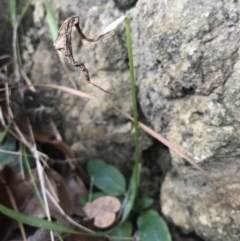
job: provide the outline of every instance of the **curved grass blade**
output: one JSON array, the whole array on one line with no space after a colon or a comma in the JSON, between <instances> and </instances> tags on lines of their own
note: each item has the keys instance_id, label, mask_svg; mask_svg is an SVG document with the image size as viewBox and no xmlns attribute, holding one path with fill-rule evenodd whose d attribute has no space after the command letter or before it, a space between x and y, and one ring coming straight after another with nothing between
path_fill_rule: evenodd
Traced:
<instances>
[{"instance_id":1,"label":"curved grass blade","mask_svg":"<svg viewBox=\"0 0 240 241\"><path fill-rule=\"evenodd\" d=\"M20 19L19 22L20 22L29 8L33 0L28 0L25 4L21 11L20 15Z\"/></svg>"},{"instance_id":2,"label":"curved grass blade","mask_svg":"<svg viewBox=\"0 0 240 241\"><path fill-rule=\"evenodd\" d=\"M0 205L0 212L9 217L17 221L28 225L33 227L42 228L54 231L68 233L76 234L80 234L80 233L72 229L61 225L54 222L52 222L42 219L34 217L28 216L24 214L17 212L1 204Z\"/></svg>"}]
</instances>

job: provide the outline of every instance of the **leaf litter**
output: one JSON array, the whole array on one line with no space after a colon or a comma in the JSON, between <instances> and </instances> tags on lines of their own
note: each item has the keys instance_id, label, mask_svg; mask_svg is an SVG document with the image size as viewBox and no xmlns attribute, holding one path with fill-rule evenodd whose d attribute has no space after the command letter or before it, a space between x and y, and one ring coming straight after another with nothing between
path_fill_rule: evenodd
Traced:
<instances>
[{"instance_id":1,"label":"leaf litter","mask_svg":"<svg viewBox=\"0 0 240 241\"><path fill-rule=\"evenodd\" d=\"M53 121L49 118L47 123L39 118L38 122L38 126L34 123L36 120L31 119L31 115L29 115L29 110L23 101L15 103L17 87L11 92L9 91L8 96L3 95L4 98L0 104L3 122L11 121L13 122L8 131L7 136L11 135L16 138L16 141L9 142L5 137L3 140L2 149L11 152L2 154L0 162L1 166L0 175L0 203L9 208L13 208L14 210L23 214L42 219L48 219L46 211L46 201L40 200L33 187L33 182L40 191L40 185L42 181L40 180L36 166L30 170L32 179L27 171L22 169L17 171L12 169L16 161L19 162L23 157L22 145L25 145L31 152L33 149L31 132L28 125L30 124L33 131L33 138L39 143L46 143L56 147L69 161L71 168L74 172L68 177L61 176L58 172L54 171L48 163L49 157L40 154L41 164L43 173L44 189L46 193L50 219L54 219L59 224L72 228L86 232L93 232L84 226L87 221L77 220L87 216L79 204L79 199L87 193L86 183L88 183L88 176L80 165L75 162L71 163L71 159L76 158L70 147L63 141L58 132L51 123ZM16 235L18 228L17 222L0 213L0 223L1 227L0 234L1 240L9 240L12 236ZM31 240L37 240L45 235L49 237L49 232L44 229L37 229L31 236ZM16 106L20 105L23 110L20 117L11 119L9 110L15 112ZM22 235L26 241L26 233L30 229L22 225L20 221ZM4 81L1 87L5 88L5 81L9 81L7 76L2 73ZM74 215L80 218L74 221ZM30 111L35 111L32 107ZM54 239L55 234L51 235ZM36 96L32 95L33 99Z\"/></svg>"},{"instance_id":2,"label":"leaf litter","mask_svg":"<svg viewBox=\"0 0 240 241\"><path fill-rule=\"evenodd\" d=\"M94 224L97 228L104 229L105 229L113 225L113 224L116 219L116 213L120 210L121 206L121 202L116 197L110 196L104 196L96 199L92 202L87 202L83 208L89 218L94 218Z\"/></svg>"}]
</instances>

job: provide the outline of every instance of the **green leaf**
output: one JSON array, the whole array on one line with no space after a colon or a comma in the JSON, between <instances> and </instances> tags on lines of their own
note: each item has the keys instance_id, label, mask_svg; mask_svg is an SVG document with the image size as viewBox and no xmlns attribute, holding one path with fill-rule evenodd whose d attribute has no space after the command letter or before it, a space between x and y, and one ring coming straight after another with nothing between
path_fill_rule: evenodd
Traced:
<instances>
[{"instance_id":1,"label":"green leaf","mask_svg":"<svg viewBox=\"0 0 240 241\"><path fill-rule=\"evenodd\" d=\"M89 195L86 195L80 198L80 203L81 205L85 205L88 201L92 201L100 197L108 195L106 193L102 192L95 192L97 193L93 193L91 197L91 200L89 200Z\"/></svg>"},{"instance_id":2,"label":"green leaf","mask_svg":"<svg viewBox=\"0 0 240 241\"><path fill-rule=\"evenodd\" d=\"M14 154L4 152L5 151L16 151L17 145L17 144L16 140L11 139L7 139L2 145L0 145L0 165L3 166L10 163L15 160L18 156ZM3 151L2 153L1 150Z\"/></svg>"},{"instance_id":3,"label":"green leaf","mask_svg":"<svg viewBox=\"0 0 240 241\"><path fill-rule=\"evenodd\" d=\"M156 211L152 210L148 210L143 213L138 217L137 222L139 234L142 241L170 241L172 240L167 226L165 222L159 215Z\"/></svg>"},{"instance_id":4,"label":"green leaf","mask_svg":"<svg viewBox=\"0 0 240 241\"><path fill-rule=\"evenodd\" d=\"M106 163L102 160L96 159L92 160L90 160L87 165L87 169L88 173L93 179L93 181L94 185L104 192L110 195L117 196L124 194L126 191L126 182L124 177L118 169L117 169L113 166Z\"/></svg>"},{"instance_id":5,"label":"green leaf","mask_svg":"<svg viewBox=\"0 0 240 241\"><path fill-rule=\"evenodd\" d=\"M154 200L148 197L142 197L144 198L137 199L135 202L135 207L136 211L142 212L145 208L146 209L150 206L151 206L154 201Z\"/></svg>"},{"instance_id":6,"label":"green leaf","mask_svg":"<svg viewBox=\"0 0 240 241\"><path fill-rule=\"evenodd\" d=\"M19 222L35 227L42 228L54 231L61 232L77 234L79 234L78 232L74 230L56 223L42 219L37 218L25 215L8 208L5 206L1 204L0 205L0 212L1 212L5 215Z\"/></svg>"},{"instance_id":7,"label":"green leaf","mask_svg":"<svg viewBox=\"0 0 240 241\"><path fill-rule=\"evenodd\" d=\"M129 197L127 202L124 208L124 209L121 222L122 223L126 220L130 213L133 207L137 193L138 186L140 178L141 166L141 164L135 165L134 170L132 174L128 191L129 193Z\"/></svg>"},{"instance_id":8,"label":"green leaf","mask_svg":"<svg viewBox=\"0 0 240 241\"><path fill-rule=\"evenodd\" d=\"M130 237L132 236L132 226L131 222L127 221L125 222L121 225L118 228L118 229L111 233L110 236L114 236L110 238L112 239L110 240L115 241L123 241L127 240L123 238Z\"/></svg>"}]
</instances>

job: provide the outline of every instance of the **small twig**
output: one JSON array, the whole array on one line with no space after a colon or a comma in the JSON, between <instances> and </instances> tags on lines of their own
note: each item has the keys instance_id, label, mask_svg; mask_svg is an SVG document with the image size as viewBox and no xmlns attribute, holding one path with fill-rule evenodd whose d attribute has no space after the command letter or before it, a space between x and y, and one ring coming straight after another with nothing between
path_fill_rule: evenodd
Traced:
<instances>
[{"instance_id":1,"label":"small twig","mask_svg":"<svg viewBox=\"0 0 240 241\"><path fill-rule=\"evenodd\" d=\"M20 161L19 159L20 171L20 173L24 181L25 177L25 175L23 165L22 151L23 145L24 144L20 143L20 147L21 153L19 156Z\"/></svg>"},{"instance_id":2,"label":"small twig","mask_svg":"<svg viewBox=\"0 0 240 241\"><path fill-rule=\"evenodd\" d=\"M14 81L15 83L19 83L20 77L18 65L17 54L17 45L16 47L17 41L17 37L18 21L19 21L18 18L17 18L14 24L13 29L13 39L12 44L13 52L13 56L14 62L13 60L14 66L14 73L15 77Z\"/></svg>"},{"instance_id":3,"label":"small twig","mask_svg":"<svg viewBox=\"0 0 240 241\"><path fill-rule=\"evenodd\" d=\"M24 71L19 65L18 67L19 69L21 74L24 79L26 83L29 87L29 88L32 92L36 92L36 90L30 79L28 77Z\"/></svg>"}]
</instances>

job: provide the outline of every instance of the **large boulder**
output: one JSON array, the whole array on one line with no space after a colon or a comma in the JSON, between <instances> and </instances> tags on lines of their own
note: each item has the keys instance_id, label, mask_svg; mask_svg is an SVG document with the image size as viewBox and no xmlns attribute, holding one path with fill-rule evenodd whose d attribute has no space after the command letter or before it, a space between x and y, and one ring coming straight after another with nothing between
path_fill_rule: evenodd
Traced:
<instances>
[{"instance_id":1,"label":"large boulder","mask_svg":"<svg viewBox=\"0 0 240 241\"><path fill-rule=\"evenodd\" d=\"M161 203L163 213L175 223L188 231L194 230L208 240L216 241L225 240L231 241L240 239L239 228L240 221L239 214L235 201L240 195L239 154L239 136L240 132L239 111L240 85L240 59L239 54L240 40L239 14L240 6L238 1L199 0L195 1L188 0L154 1L140 0L131 12L132 19L135 60L139 93L138 98L145 115L156 131L161 133L174 144L188 154L215 178L218 185L213 184L198 171L188 165L178 156L172 153L173 170L167 174L161 190ZM234 193L235 198L230 195Z\"/></svg>"}]
</instances>

